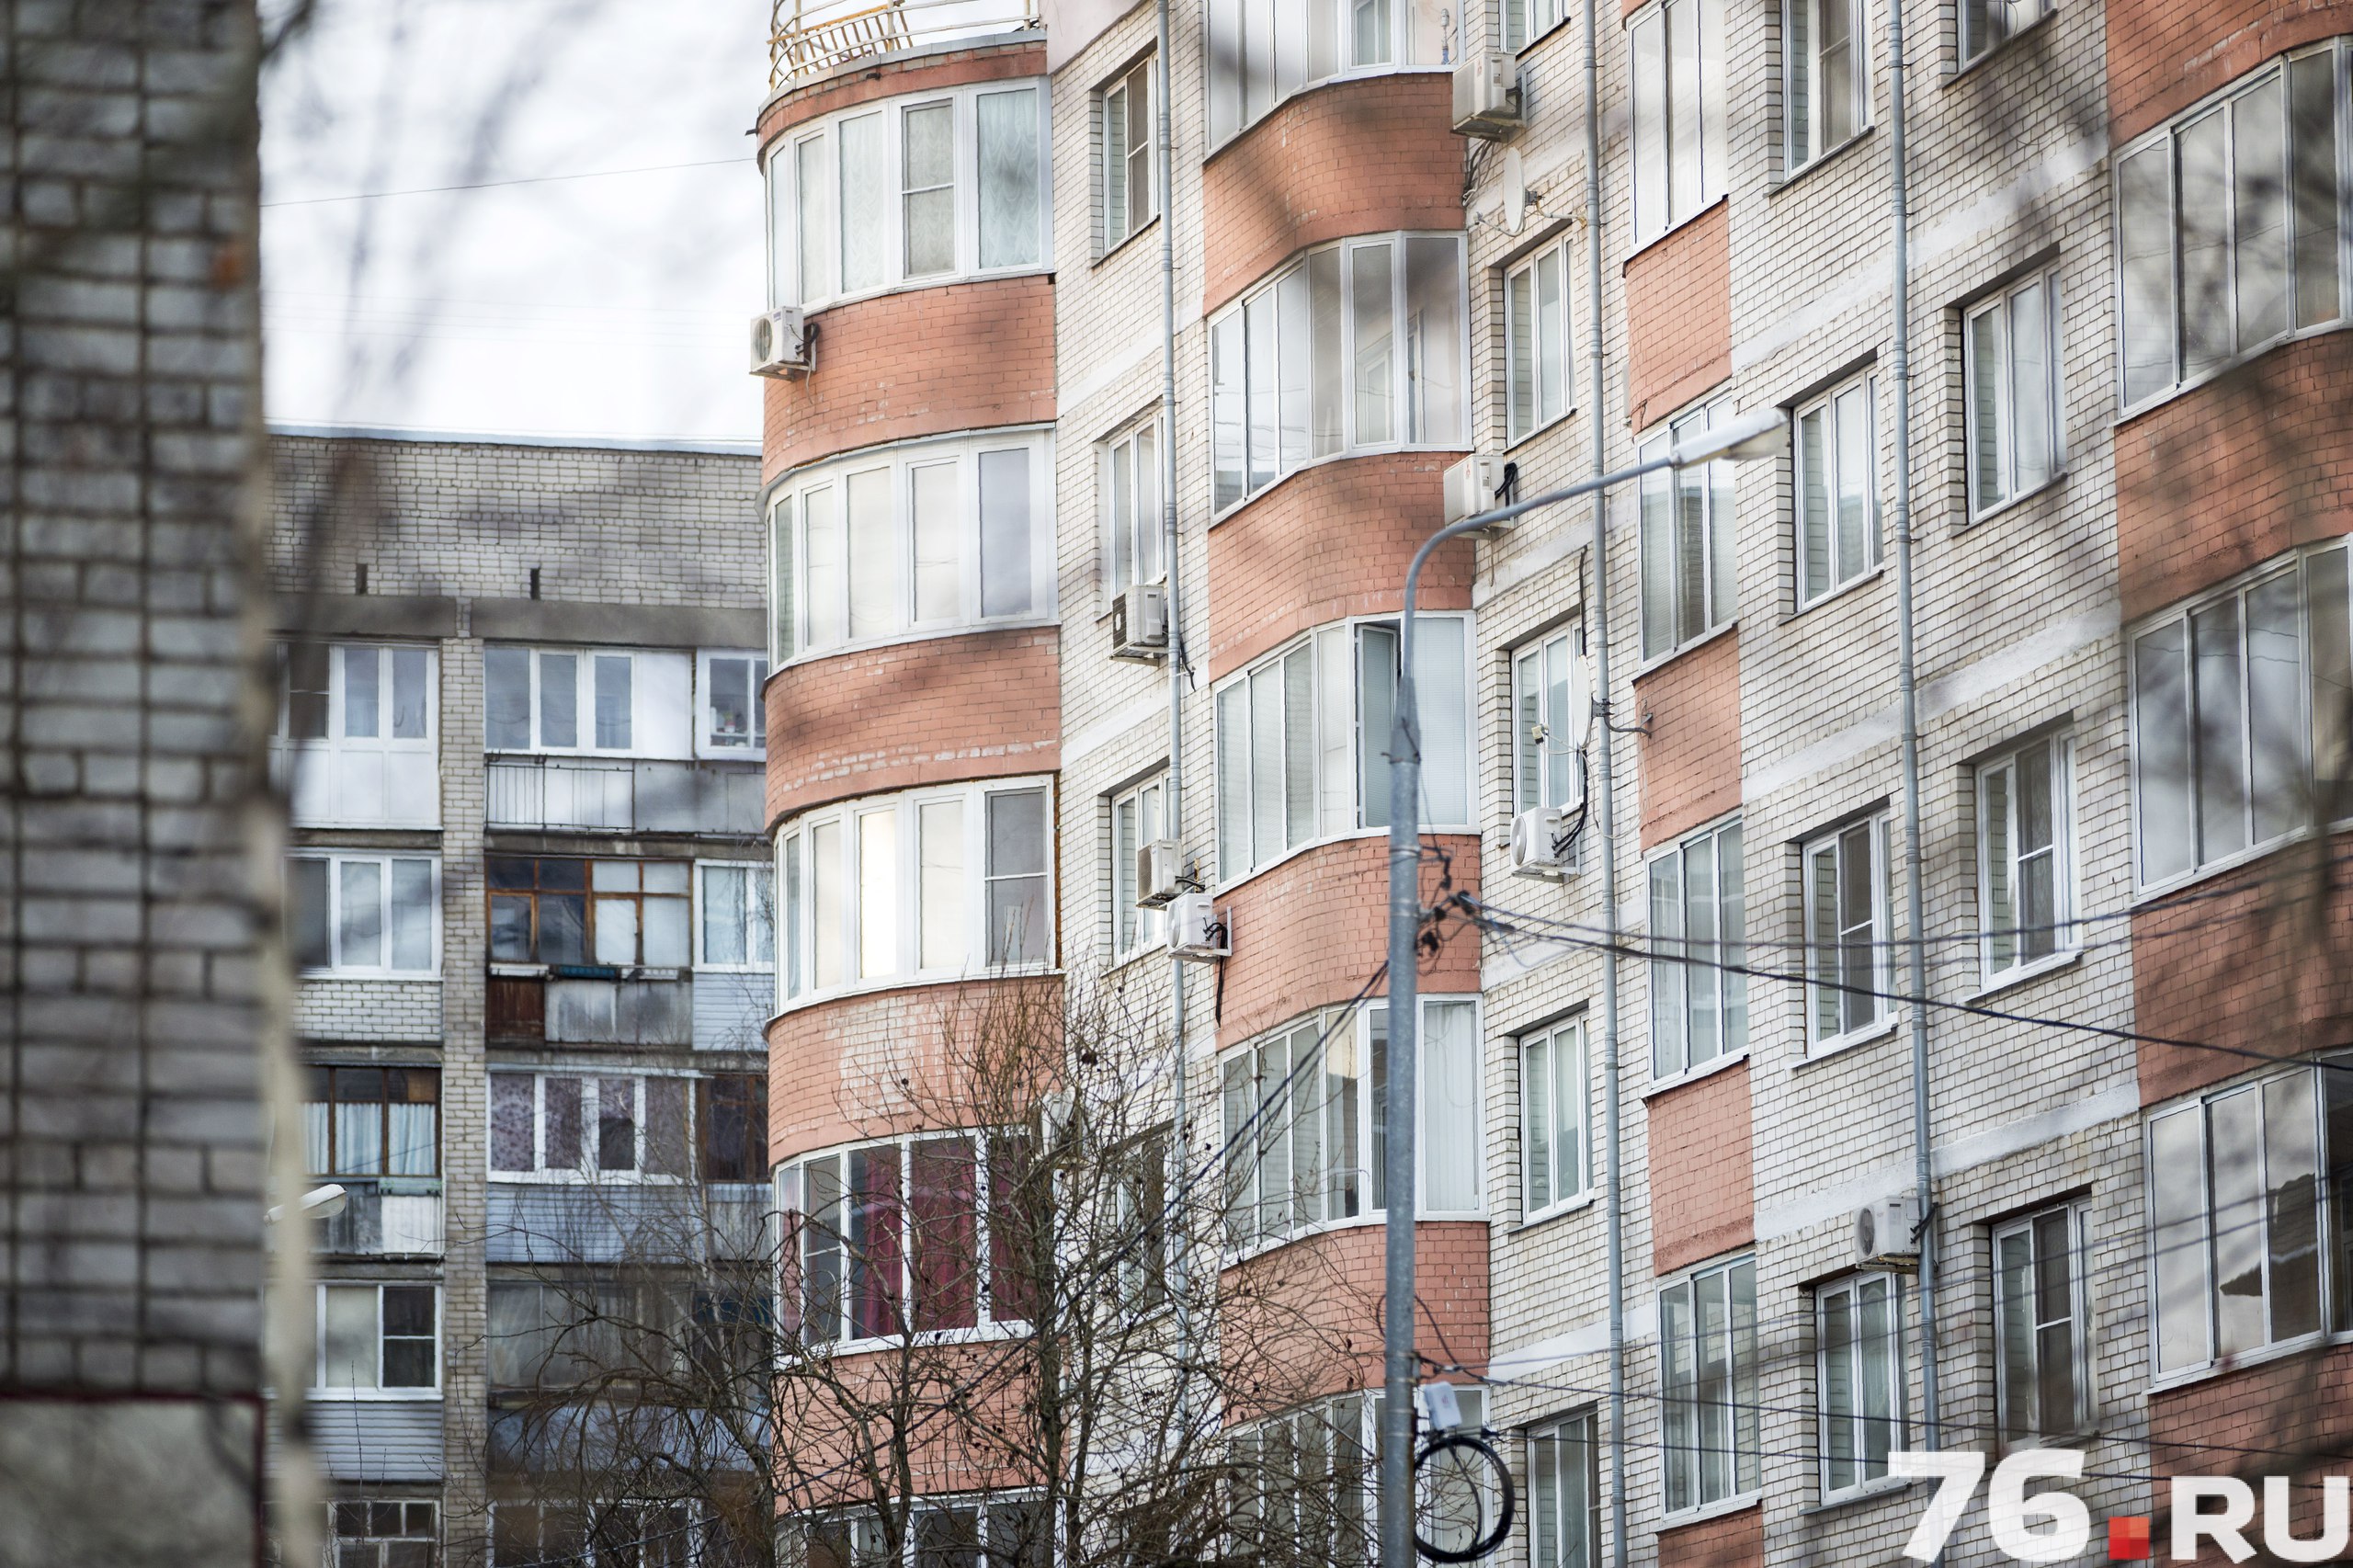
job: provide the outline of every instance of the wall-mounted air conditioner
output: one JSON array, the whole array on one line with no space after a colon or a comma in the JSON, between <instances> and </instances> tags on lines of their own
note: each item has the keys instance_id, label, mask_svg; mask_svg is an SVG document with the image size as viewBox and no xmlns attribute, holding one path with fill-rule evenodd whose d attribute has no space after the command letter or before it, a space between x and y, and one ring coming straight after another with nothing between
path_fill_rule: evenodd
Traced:
<instances>
[{"instance_id":1,"label":"wall-mounted air conditioner","mask_svg":"<svg viewBox=\"0 0 2353 1568\"><path fill-rule=\"evenodd\" d=\"M753 374L780 379L812 369L811 335L801 307L787 306L767 311L751 318L749 332L750 369Z\"/></svg>"},{"instance_id":2,"label":"wall-mounted air conditioner","mask_svg":"<svg viewBox=\"0 0 2353 1568\"><path fill-rule=\"evenodd\" d=\"M1175 958L1193 961L1214 961L1231 956L1230 910L1222 914L1214 908L1210 893L1189 892L1177 894L1166 906L1169 914L1168 949Z\"/></svg>"},{"instance_id":3,"label":"wall-mounted air conditioner","mask_svg":"<svg viewBox=\"0 0 2353 1568\"><path fill-rule=\"evenodd\" d=\"M1518 63L1514 54L1501 51L1472 51L1454 71L1452 80L1452 121L1456 133L1493 140L1509 136L1525 125Z\"/></svg>"},{"instance_id":4,"label":"wall-mounted air conditioner","mask_svg":"<svg viewBox=\"0 0 2353 1568\"><path fill-rule=\"evenodd\" d=\"M1573 848L1563 841L1563 813L1558 807L1540 806L1518 812L1512 820L1510 834L1511 869L1515 874L1547 880L1561 880L1574 865Z\"/></svg>"},{"instance_id":5,"label":"wall-mounted air conditioner","mask_svg":"<svg viewBox=\"0 0 2353 1568\"><path fill-rule=\"evenodd\" d=\"M1505 460L1498 457L1472 453L1452 465L1444 473L1444 521L1449 526L1504 505L1498 494L1505 487Z\"/></svg>"},{"instance_id":6,"label":"wall-mounted air conditioner","mask_svg":"<svg viewBox=\"0 0 2353 1568\"><path fill-rule=\"evenodd\" d=\"M1165 908L1181 893L1182 857L1177 842L1168 839L1155 839L1141 844L1136 850L1136 906L1144 909Z\"/></svg>"},{"instance_id":7,"label":"wall-mounted air conditioner","mask_svg":"<svg viewBox=\"0 0 2353 1568\"><path fill-rule=\"evenodd\" d=\"M1917 1265L1921 1249L1915 1233L1920 1220L1915 1198L1909 1193L1878 1199L1858 1210L1855 1219L1855 1263L1859 1267L1906 1267Z\"/></svg>"},{"instance_id":8,"label":"wall-mounted air conditioner","mask_svg":"<svg viewBox=\"0 0 2353 1568\"><path fill-rule=\"evenodd\" d=\"M1112 658L1131 661L1154 663L1164 657L1168 643L1166 588L1157 584L1138 584L1127 588L1114 602L1112 608Z\"/></svg>"}]
</instances>

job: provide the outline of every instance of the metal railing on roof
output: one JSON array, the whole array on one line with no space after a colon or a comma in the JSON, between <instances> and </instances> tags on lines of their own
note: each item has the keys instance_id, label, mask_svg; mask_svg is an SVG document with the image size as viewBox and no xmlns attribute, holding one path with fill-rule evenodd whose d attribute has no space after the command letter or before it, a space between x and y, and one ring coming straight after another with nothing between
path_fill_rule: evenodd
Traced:
<instances>
[{"instance_id":1,"label":"metal railing on roof","mask_svg":"<svg viewBox=\"0 0 2353 1568\"><path fill-rule=\"evenodd\" d=\"M858 60L887 55L927 44L1037 27L1039 0L892 0L882 5L847 9L837 1L773 0L770 40L770 90L821 74Z\"/></svg>"}]
</instances>

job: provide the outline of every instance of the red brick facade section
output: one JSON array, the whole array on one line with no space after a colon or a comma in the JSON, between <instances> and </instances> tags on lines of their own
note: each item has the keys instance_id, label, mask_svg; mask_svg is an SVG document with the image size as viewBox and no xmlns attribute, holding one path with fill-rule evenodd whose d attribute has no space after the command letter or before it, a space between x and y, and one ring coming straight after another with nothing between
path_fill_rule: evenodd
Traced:
<instances>
[{"instance_id":1,"label":"red brick facade section","mask_svg":"<svg viewBox=\"0 0 2353 1568\"><path fill-rule=\"evenodd\" d=\"M944 53L926 53L863 62L772 99L762 110L758 131L764 155L771 140L783 131L834 112L887 97L909 97L972 84L1042 76L1048 68L1042 41L1013 45L997 44Z\"/></svg>"},{"instance_id":2,"label":"red brick facade section","mask_svg":"<svg viewBox=\"0 0 2353 1568\"><path fill-rule=\"evenodd\" d=\"M911 1352L897 1347L839 1355L825 1360L818 1376L787 1375L777 1380L777 1428L791 1434L788 1458L779 1466L776 1508L780 1517L810 1506L870 1504L874 1496L868 1462L904 1437L915 1492L924 1494L1034 1488L1043 1483L1044 1447L1032 1437L1039 1352L1028 1337L920 1345Z\"/></svg>"},{"instance_id":3,"label":"red brick facade section","mask_svg":"<svg viewBox=\"0 0 2353 1568\"><path fill-rule=\"evenodd\" d=\"M1355 995L1385 960L1387 944L1387 838L1367 836L1340 840L1302 851L1243 884L1219 902L1220 910L1231 908L1233 956L1225 961L1220 1041L1237 1044L1319 1006L1345 1001ZM1417 973L1423 994L1476 992L1480 985L1478 937L1454 918L1440 927L1446 939L1434 958L1426 956ZM1451 857L1454 891L1479 892L1478 843L1467 835L1430 835L1424 843ZM1439 900L1442 872L1425 854L1421 895L1426 907Z\"/></svg>"},{"instance_id":4,"label":"red brick facade section","mask_svg":"<svg viewBox=\"0 0 2353 1568\"><path fill-rule=\"evenodd\" d=\"M767 684L767 818L771 826L786 816L842 798L945 782L1051 772L1059 766L1059 632L1052 628L1024 628L918 640L810 660L780 670Z\"/></svg>"},{"instance_id":5,"label":"red brick facade section","mask_svg":"<svg viewBox=\"0 0 2353 1568\"><path fill-rule=\"evenodd\" d=\"M1754 1240L1752 1123L1748 1063L1745 1061L1651 1096L1646 1103L1653 1271L1665 1275Z\"/></svg>"},{"instance_id":6,"label":"red brick facade section","mask_svg":"<svg viewBox=\"0 0 2353 1568\"><path fill-rule=\"evenodd\" d=\"M2290 1480L2290 1528L2297 1538L2308 1540L2320 1532L2320 1477L2345 1474L2346 1433L2353 1423L2353 1346L2336 1344L2148 1395L2149 1470L2158 1475L2237 1475L2255 1489L2256 1518L2243 1533L2261 1562L2279 1562L2265 1548L2265 1476ZM2153 1562L2169 1561L2171 1521L2162 1483L2151 1495ZM2227 1565L2228 1557L2209 1544L2195 1561ZM2211 1514L2220 1506L2210 1500L2200 1510ZM2319 1456L2313 1462L2299 1462L2299 1455Z\"/></svg>"},{"instance_id":7,"label":"red brick facade section","mask_svg":"<svg viewBox=\"0 0 2353 1568\"><path fill-rule=\"evenodd\" d=\"M1628 350L1627 372L1630 427L1639 433L1724 381L1731 373L1730 257L1728 201L1720 202L1637 253L1624 263Z\"/></svg>"},{"instance_id":8,"label":"red brick facade section","mask_svg":"<svg viewBox=\"0 0 2353 1568\"><path fill-rule=\"evenodd\" d=\"M2287 49L2353 29L2353 4L2346 0L2110 0L2107 12L2108 101L2112 145L2128 141Z\"/></svg>"},{"instance_id":9,"label":"red brick facade section","mask_svg":"<svg viewBox=\"0 0 2353 1568\"><path fill-rule=\"evenodd\" d=\"M1302 248L1340 238L1399 229L1462 230L1462 142L1450 130L1450 79L1439 73L1400 73L1331 83L1293 96L1213 155L1203 168L1204 312L1215 311Z\"/></svg>"},{"instance_id":10,"label":"red brick facade section","mask_svg":"<svg viewBox=\"0 0 2353 1568\"><path fill-rule=\"evenodd\" d=\"M1683 1526L1664 1527L1657 1532L1658 1568L1761 1568L1764 1556L1764 1535L1761 1506L1753 1506L1734 1512Z\"/></svg>"},{"instance_id":11,"label":"red brick facade section","mask_svg":"<svg viewBox=\"0 0 2353 1568\"><path fill-rule=\"evenodd\" d=\"M840 304L816 312L815 370L805 378L767 380L764 393L764 480L819 459L886 441L1054 419L1054 328L1051 276L1037 274L908 290Z\"/></svg>"},{"instance_id":12,"label":"red brick facade section","mask_svg":"<svg viewBox=\"0 0 2353 1568\"><path fill-rule=\"evenodd\" d=\"M1443 472L1457 458L1448 453L1402 452L1336 460L1312 466L1278 483L1210 530L1208 548L1208 598L1216 608L1209 651L1210 679L1219 679L1307 629L1354 615L1398 612L1404 575L1419 545L1443 524ZM1426 610L1469 609L1474 569L1472 542L1465 538L1442 548L1424 569L1416 605Z\"/></svg>"},{"instance_id":13,"label":"red brick facade section","mask_svg":"<svg viewBox=\"0 0 2353 1568\"><path fill-rule=\"evenodd\" d=\"M2353 890L2346 886L2341 859L2353 846L2353 834L2323 844L2291 846L2197 889L2201 897L2135 913L2131 921L2136 1026L2145 1036L2227 1047L2220 1051L2143 1041L2136 1056L2143 1104L2152 1104L2237 1076L2261 1064L2238 1051L2287 1059L2313 1050L2353 1044Z\"/></svg>"},{"instance_id":14,"label":"red brick facade section","mask_svg":"<svg viewBox=\"0 0 2353 1568\"><path fill-rule=\"evenodd\" d=\"M1728 632L1647 673L1634 683L1637 722L1649 726L1637 741L1643 845L1645 850L1737 808L1742 800L1739 649L1737 634Z\"/></svg>"},{"instance_id":15,"label":"red brick facade section","mask_svg":"<svg viewBox=\"0 0 2353 1568\"><path fill-rule=\"evenodd\" d=\"M1220 1280L1229 1423L1253 1418L1324 1394L1380 1387L1382 1378L1385 1228L1376 1221L1325 1231L1269 1250L1225 1269ZM1488 1226L1478 1221L1424 1221L1415 1226L1417 1343L1423 1353L1478 1372L1489 1355Z\"/></svg>"},{"instance_id":16,"label":"red brick facade section","mask_svg":"<svg viewBox=\"0 0 2353 1568\"><path fill-rule=\"evenodd\" d=\"M2165 608L2299 544L2353 532L2353 333L2338 332L2284 344L2226 375L2128 420L2116 430L2117 520L2123 612L2128 619Z\"/></svg>"}]
</instances>

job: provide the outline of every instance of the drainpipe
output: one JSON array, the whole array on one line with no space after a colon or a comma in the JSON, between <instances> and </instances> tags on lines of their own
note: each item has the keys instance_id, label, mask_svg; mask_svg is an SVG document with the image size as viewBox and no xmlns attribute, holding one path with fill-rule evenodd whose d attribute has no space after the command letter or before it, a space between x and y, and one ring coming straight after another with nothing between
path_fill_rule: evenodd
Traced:
<instances>
[{"instance_id":1,"label":"drainpipe","mask_svg":"<svg viewBox=\"0 0 2353 1568\"><path fill-rule=\"evenodd\" d=\"M1893 222L1893 343L1894 493L1901 744L1905 841L1905 893L1908 937L1912 1099L1915 1189L1922 1214L1919 1221L1922 1433L1925 1449L1941 1447L1937 1352L1937 1254L1933 1217L1933 1188L1919 728L1916 680L1910 451L1909 270L1904 78L1905 56L1902 0L1889 0L1888 19L1891 86L1891 194Z\"/></svg>"},{"instance_id":2,"label":"drainpipe","mask_svg":"<svg viewBox=\"0 0 2353 1568\"><path fill-rule=\"evenodd\" d=\"M1608 717L1610 680L1607 550L1608 493L1597 489L1592 500L1590 643L1602 716L1593 742L1603 927L1602 1048L1610 1450L1610 1530L1612 1568L1624 1568L1628 1559L1626 1505L1626 1375L1620 1040L1619 949L1620 932L1611 733ZM1584 0L1583 34L1586 224L1587 242L1589 318L1589 425L1593 475L1603 475L1608 467L1605 403L1602 236L1603 214L1600 176L1599 88L1595 0Z\"/></svg>"}]
</instances>

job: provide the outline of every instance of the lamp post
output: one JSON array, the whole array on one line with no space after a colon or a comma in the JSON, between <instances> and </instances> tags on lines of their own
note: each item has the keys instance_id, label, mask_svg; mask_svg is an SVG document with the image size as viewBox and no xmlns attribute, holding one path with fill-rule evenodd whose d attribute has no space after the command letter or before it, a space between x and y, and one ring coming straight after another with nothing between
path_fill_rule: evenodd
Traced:
<instances>
[{"instance_id":1,"label":"lamp post","mask_svg":"<svg viewBox=\"0 0 2353 1568\"><path fill-rule=\"evenodd\" d=\"M1387 1061L1386 1067L1384 1394L1380 1437L1381 1568L1412 1568L1415 1562L1413 1490L1415 1413L1417 1024L1416 962L1420 922L1418 800L1420 767L1414 657L1415 607L1419 575L1436 547L1472 530L1506 525L1540 507L1608 489L1652 472L1692 467L1721 460L1743 461L1776 457L1788 444L1788 417L1777 409L1742 416L1675 445L1664 456L1447 525L1424 542L1411 562L1404 583L1399 629L1399 662L1391 744ZM1606 568L1597 526L1594 564L1597 584ZM1597 692L1606 706L1608 690L1597 679ZM1614 887L1603 892L1614 910ZM1606 840L1614 824L1599 824Z\"/></svg>"}]
</instances>

